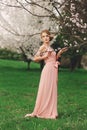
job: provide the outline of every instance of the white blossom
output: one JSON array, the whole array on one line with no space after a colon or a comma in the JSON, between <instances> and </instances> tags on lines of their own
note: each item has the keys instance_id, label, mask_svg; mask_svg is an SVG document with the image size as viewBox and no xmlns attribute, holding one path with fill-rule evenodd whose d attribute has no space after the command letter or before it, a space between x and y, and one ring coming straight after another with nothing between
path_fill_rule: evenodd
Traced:
<instances>
[{"instance_id":1,"label":"white blossom","mask_svg":"<svg viewBox=\"0 0 87 130\"><path fill-rule=\"evenodd\" d=\"M76 50L77 53L79 53L79 50Z\"/></svg>"}]
</instances>

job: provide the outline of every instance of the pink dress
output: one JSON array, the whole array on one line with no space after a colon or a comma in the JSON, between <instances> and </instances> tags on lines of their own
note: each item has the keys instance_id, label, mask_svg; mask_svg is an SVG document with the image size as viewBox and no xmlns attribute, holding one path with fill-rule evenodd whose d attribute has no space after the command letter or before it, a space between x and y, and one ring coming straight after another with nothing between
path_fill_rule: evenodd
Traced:
<instances>
[{"instance_id":1,"label":"pink dress","mask_svg":"<svg viewBox=\"0 0 87 130\"><path fill-rule=\"evenodd\" d=\"M34 116L42 118L47 118L54 119L58 116L57 109L57 87L58 71L58 64L56 60L56 55L55 51L54 51L50 48L49 50L48 48L46 53L49 53L50 50L50 56L49 54L48 58L45 59L45 65L42 71L41 76L40 82L39 85L37 97L35 106L34 111L30 114L28 115L32 117Z\"/></svg>"}]
</instances>

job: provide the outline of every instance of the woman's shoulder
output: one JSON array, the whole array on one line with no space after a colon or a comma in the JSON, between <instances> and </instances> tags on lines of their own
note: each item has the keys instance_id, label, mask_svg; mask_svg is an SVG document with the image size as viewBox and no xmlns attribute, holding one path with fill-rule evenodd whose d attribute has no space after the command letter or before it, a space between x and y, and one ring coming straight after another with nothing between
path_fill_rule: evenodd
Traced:
<instances>
[{"instance_id":1,"label":"woman's shoulder","mask_svg":"<svg viewBox=\"0 0 87 130\"><path fill-rule=\"evenodd\" d=\"M41 45L39 49L41 51L47 48L46 47L45 45Z\"/></svg>"},{"instance_id":2,"label":"woman's shoulder","mask_svg":"<svg viewBox=\"0 0 87 130\"><path fill-rule=\"evenodd\" d=\"M46 47L48 46L43 45L39 47L41 48L38 50L43 51L50 51L50 52L55 50L50 46Z\"/></svg>"}]
</instances>

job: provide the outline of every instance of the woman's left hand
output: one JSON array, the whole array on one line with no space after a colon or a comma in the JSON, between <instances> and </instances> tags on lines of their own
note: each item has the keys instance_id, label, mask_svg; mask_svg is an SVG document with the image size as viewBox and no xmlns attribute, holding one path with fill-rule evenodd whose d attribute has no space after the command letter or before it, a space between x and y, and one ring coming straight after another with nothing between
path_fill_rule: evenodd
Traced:
<instances>
[{"instance_id":1,"label":"woman's left hand","mask_svg":"<svg viewBox=\"0 0 87 130\"><path fill-rule=\"evenodd\" d=\"M65 47L61 49L57 54L58 57L60 57L63 53L67 51L68 49L69 48Z\"/></svg>"},{"instance_id":2,"label":"woman's left hand","mask_svg":"<svg viewBox=\"0 0 87 130\"><path fill-rule=\"evenodd\" d=\"M58 53L62 54L63 53L67 51L68 49L69 48L65 47L61 49Z\"/></svg>"}]
</instances>

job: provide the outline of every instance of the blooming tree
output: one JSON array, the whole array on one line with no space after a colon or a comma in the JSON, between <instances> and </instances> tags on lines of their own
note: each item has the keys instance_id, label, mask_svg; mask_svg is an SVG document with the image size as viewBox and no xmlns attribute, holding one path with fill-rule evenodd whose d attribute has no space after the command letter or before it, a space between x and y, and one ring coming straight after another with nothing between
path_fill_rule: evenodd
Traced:
<instances>
[{"instance_id":1,"label":"blooming tree","mask_svg":"<svg viewBox=\"0 0 87 130\"><path fill-rule=\"evenodd\" d=\"M63 38L63 42L65 46L68 46L72 48L70 50L69 53L71 61L71 67L73 70L75 66L77 61L80 62L82 55L87 52L87 16L86 18L87 14L87 1L85 0L68 0L68 2L67 0L63 6L62 14L63 18L64 19L60 21L60 32Z\"/></svg>"},{"instance_id":2,"label":"blooming tree","mask_svg":"<svg viewBox=\"0 0 87 130\"><path fill-rule=\"evenodd\" d=\"M62 39L62 47L65 46L71 47L70 52L67 53L71 56L71 62L72 64L72 59L76 59L74 58L78 55L82 56L81 55L87 51L87 16L87 7L86 9L87 1L85 0L43 0L45 1L37 0L12 0L14 1L8 0L0 0L1 11L0 15L2 16L2 21L4 21L4 22L3 26L1 23L0 25L3 29L9 32L9 36L11 36L14 42L14 46L19 50L20 46L21 46L27 55L29 59L32 59L32 56L40 45L40 38L38 34L45 28L49 29L51 32L61 37ZM7 16L8 19L12 19L9 21L6 19L6 11L8 8L9 12ZM33 53L31 53L31 50L33 50Z\"/></svg>"}]
</instances>

